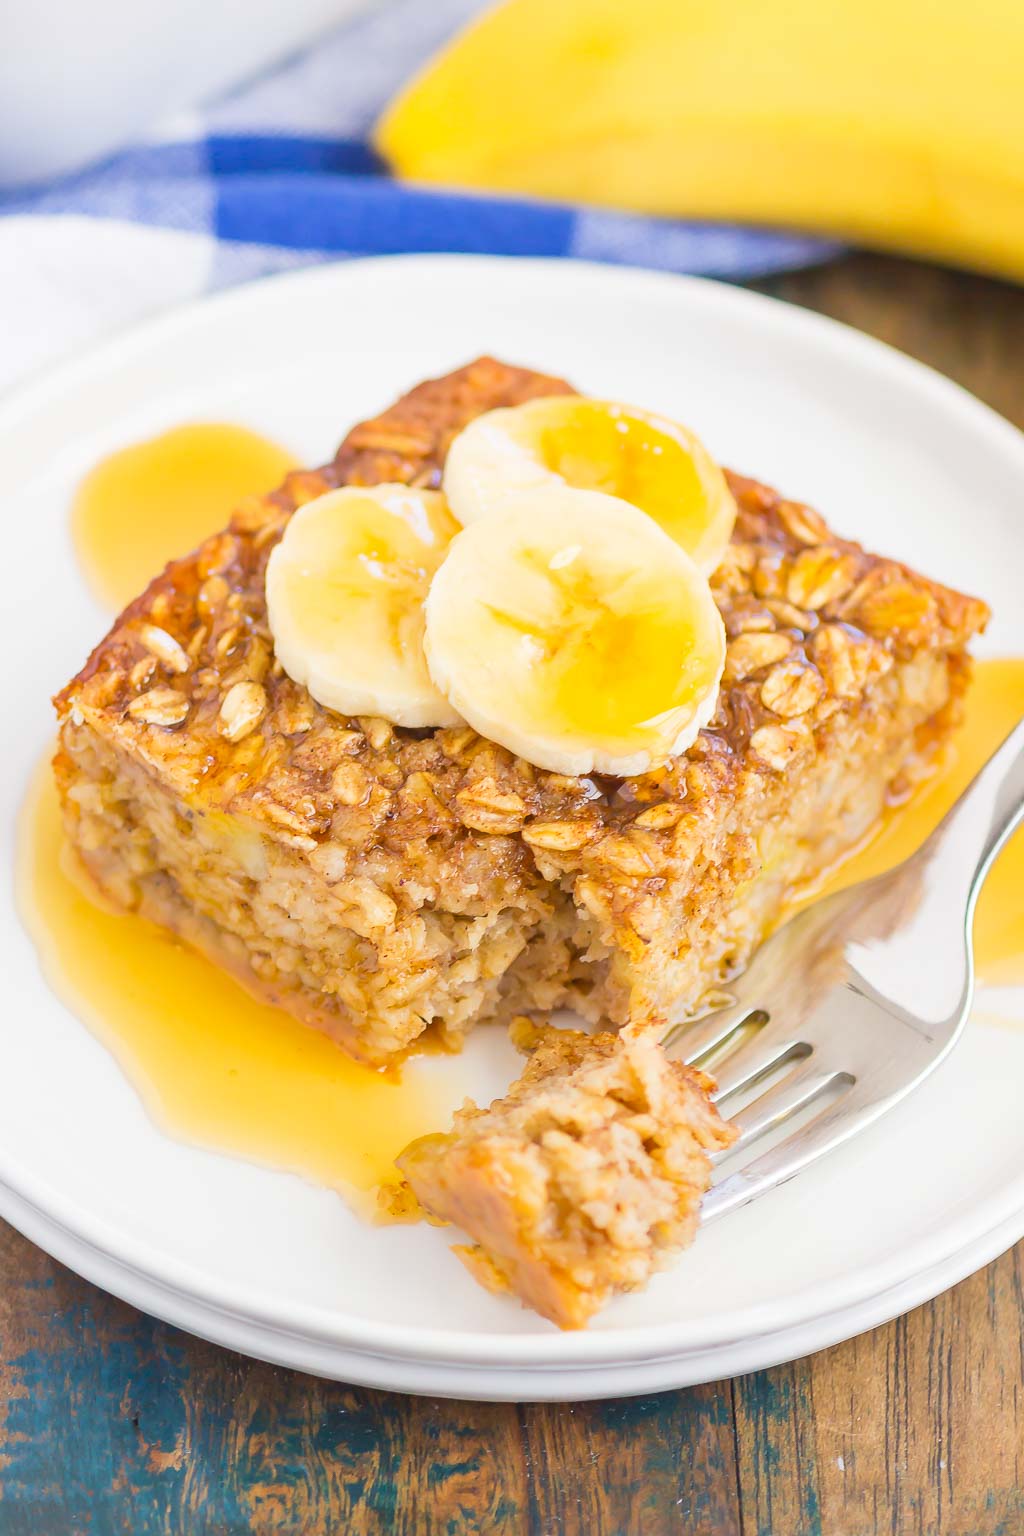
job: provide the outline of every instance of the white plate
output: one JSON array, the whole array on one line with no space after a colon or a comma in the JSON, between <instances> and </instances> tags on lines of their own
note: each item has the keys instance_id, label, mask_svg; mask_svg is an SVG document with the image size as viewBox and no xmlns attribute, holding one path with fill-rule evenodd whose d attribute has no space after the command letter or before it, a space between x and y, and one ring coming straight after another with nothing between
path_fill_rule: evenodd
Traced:
<instances>
[{"instance_id":1,"label":"white plate","mask_svg":"<svg viewBox=\"0 0 1024 1536\"><path fill-rule=\"evenodd\" d=\"M310 1369L384 1386L485 1396L583 1396L669 1386L787 1357L865 1326L938 1289L1024 1232L1024 1131L1016 1090L1024 1049L1024 991L983 1000L1004 1023L976 1021L950 1063L885 1121L780 1191L708 1229L692 1252L644 1293L616 1302L587 1334L566 1335L477 1287L448 1254L446 1234L434 1228L367 1229L337 1199L294 1178L180 1145L157 1131L109 1056L47 989L12 906L9 880L0 905L0 958L6 993L0 1035L0 1209L49 1249L154 1311L234 1346ZM53 727L46 699L78 665L103 625L77 574L67 534L67 501L77 476L107 450L186 418L236 418L280 438L311 462L327 457L346 427L414 382L486 350L566 375L591 392L634 399L692 422L724 460L818 504L838 528L989 598L998 615L984 644L993 653L1024 651L1024 623L1017 600L1024 438L952 385L876 343L806 313L717 284L561 263L414 257L345 265L280 278L173 314L60 371L0 408L8 578L0 621L9 700L6 750L0 757L0 859L10 868L14 822L28 776ZM479 1031L463 1068L480 1094L499 1086L509 1058L494 1032Z\"/></svg>"}]
</instances>

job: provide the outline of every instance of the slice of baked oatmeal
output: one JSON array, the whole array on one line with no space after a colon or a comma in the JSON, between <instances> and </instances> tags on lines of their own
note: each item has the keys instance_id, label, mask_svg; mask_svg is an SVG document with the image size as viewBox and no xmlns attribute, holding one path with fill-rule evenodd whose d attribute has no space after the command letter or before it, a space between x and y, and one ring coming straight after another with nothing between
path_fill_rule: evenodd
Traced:
<instances>
[{"instance_id":1,"label":"slice of baked oatmeal","mask_svg":"<svg viewBox=\"0 0 1024 1536\"><path fill-rule=\"evenodd\" d=\"M570 778L537 769L465 728L403 731L378 718L341 719L318 706L275 660L263 585L267 560L293 509L335 485L397 481L435 487L451 437L479 412L570 389L564 382L486 359L418 387L382 415L354 429L325 469L290 474L279 492L239 507L225 531L168 567L119 618L78 675L57 698L61 737L55 765L69 835L104 894L178 932L265 997L332 1035L357 1057L384 1065L432 1026L455 1039L479 1019L568 1004L596 1022L672 1016L688 1008L749 954L793 887L816 875L864 835L889 797L903 793L956 722L969 665L964 646L986 620L985 606L834 536L816 513L748 479L730 477L739 508L733 541L711 582L730 640L718 712L687 754L638 779Z\"/></svg>"},{"instance_id":2,"label":"slice of baked oatmeal","mask_svg":"<svg viewBox=\"0 0 1024 1536\"><path fill-rule=\"evenodd\" d=\"M708 1096L711 1080L667 1058L656 1040L641 1028L590 1036L576 1030L533 1029L525 1019L512 1025L517 1045L532 1055L523 1073L505 1096L483 1110L470 1102L455 1115L451 1131L414 1141L397 1162L426 1212L458 1226L474 1240L474 1246L454 1248L477 1279L493 1290L514 1292L522 1301L562 1328L579 1328L618 1291L638 1288L693 1239L711 1172L710 1154L731 1144L736 1132L720 1118Z\"/></svg>"}]
</instances>

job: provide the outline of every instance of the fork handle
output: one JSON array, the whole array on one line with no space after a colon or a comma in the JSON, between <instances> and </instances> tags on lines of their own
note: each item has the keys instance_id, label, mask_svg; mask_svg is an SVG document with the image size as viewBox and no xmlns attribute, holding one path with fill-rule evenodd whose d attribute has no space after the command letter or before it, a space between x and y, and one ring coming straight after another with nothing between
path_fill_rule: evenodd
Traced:
<instances>
[{"instance_id":1,"label":"fork handle","mask_svg":"<svg viewBox=\"0 0 1024 1536\"><path fill-rule=\"evenodd\" d=\"M938 855L952 880L967 882L965 909L968 929L980 889L999 851L1024 818L1024 723L1022 719L956 801L921 850L929 859Z\"/></svg>"}]
</instances>

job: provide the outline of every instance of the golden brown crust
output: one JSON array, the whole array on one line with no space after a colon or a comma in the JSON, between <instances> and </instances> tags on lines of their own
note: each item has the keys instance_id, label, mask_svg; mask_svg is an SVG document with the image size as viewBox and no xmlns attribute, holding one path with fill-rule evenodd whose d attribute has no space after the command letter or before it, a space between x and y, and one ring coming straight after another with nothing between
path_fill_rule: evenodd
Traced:
<instances>
[{"instance_id":1,"label":"golden brown crust","mask_svg":"<svg viewBox=\"0 0 1024 1536\"><path fill-rule=\"evenodd\" d=\"M330 466L289 475L280 491L239 507L227 530L169 567L127 608L56 702L64 732L57 776L66 792L89 731L170 793L185 814L227 819L314 863L338 900L360 910L361 932L374 942L424 908L456 910L469 920L492 912L497 895L537 926L546 912L570 900L588 930L575 944L592 959L612 952L621 974L605 1010L619 1022L672 1000L657 991L669 958L665 905L696 889L710 858L721 886L732 889L759 871L756 825L778 812L794 780L862 748L882 792L932 731L947 727L964 678L963 646L988 616L985 606L834 536L816 513L751 480L730 476L739 509L734 539L711 583L731 641L717 714L687 754L638 779L568 778L536 769L466 728L421 732L396 729L381 719L344 720L322 709L283 673L273 654L263 590L266 561L293 509L336 484L398 480L436 486L448 442L475 413L570 388L564 382L483 358L450 376L421 385L380 416L353 429ZM402 1043L423 1026L412 1017ZM667 986L684 993L693 976ZM360 1026L346 1026L351 1048Z\"/></svg>"}]
</instances>

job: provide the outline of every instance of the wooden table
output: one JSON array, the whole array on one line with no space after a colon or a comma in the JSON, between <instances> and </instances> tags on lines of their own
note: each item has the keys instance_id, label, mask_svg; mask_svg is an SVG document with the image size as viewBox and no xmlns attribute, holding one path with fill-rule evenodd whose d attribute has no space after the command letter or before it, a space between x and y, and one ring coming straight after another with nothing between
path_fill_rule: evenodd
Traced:
<instances>
[{"instance_id":1,"label":"wooden table","mask_svg":"<svg viewBox=\"0 0 1024 1536\"><path fill-rule=\"evenodd\" d=\"M92 1288L0 1224L0 1536L180 1532L226 1536L237 1532L412 1536L520 1536L656 1536L669 1532L786 1536L868 1536L877 1531L973 1536L1014 1536L1024 1529L1024 1245L936 1301L870 1334L806 1360L730 1381L646 1398L571 1406L499 1406L408 1398L324 1382L244 1360L154 1321ZM835 316L926 360L1024 426L1024 290L881 257L859 256L763 285L769 291Z\"/></svg>"}]
</instances>

